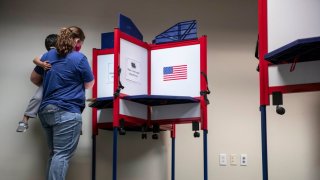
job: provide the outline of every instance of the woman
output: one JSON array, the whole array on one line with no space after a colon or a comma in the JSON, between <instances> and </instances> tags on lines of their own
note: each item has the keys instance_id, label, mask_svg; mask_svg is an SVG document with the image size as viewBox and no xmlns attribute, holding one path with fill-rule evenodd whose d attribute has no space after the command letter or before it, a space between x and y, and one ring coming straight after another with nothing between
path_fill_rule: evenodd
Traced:
<instances>
[{"instance_id":1,"label":"woman","mask_svg":"<svg viewBox=\"0 0 320 180\"><path fill-rule=\"evenodd\" d=\"M92 88L94 82L94 78L86 57L82 53L78 52L81 49L85 36L82 30L79 27L74 26L61 29L58 38L56 48L51 50L42 56L41 61L48 61L51 65L51 69L45 72L42 68L36 67L32 73L31 80L36 86L43 78L43 99L40 106L39 115L42 125L47 135L48 146L50 151L50 153L47 170L47 180L64 180L66 176L69 161L73 154L77 146L80 134L82 123L81 113L85 107L85 89Z\"/></svg>"}]
</instances>

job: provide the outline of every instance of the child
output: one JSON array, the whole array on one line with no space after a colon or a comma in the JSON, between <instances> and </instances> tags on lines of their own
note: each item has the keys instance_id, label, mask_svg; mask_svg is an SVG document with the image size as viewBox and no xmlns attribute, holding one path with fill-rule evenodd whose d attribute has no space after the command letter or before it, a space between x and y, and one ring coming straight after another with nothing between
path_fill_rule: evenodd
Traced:
<instances>
[{"instance_id":1,"label":"child","mask_svg":"<svg viewBox=\"0 0 320 180\"><path fill-rule=\"evenodd\" d=\"M32 118L36 118L40 104L41 104L43 89L42 85L40 85L38 89L36 91L34 95L31 99L24 114L23 118L18 124L17 132L25 132L28 128L28 121L30 117ZM47 36L45 40L45 46L47 50L48 51L49 51L53 48L55 48L57 40L57 34L51 34ZM40 62L40 57L36 57L33 61L34 64L41 67L45 70L49 70L51 67L51 65L46 61L42 62L41 60Z\"/></svg>"}]
</instances>

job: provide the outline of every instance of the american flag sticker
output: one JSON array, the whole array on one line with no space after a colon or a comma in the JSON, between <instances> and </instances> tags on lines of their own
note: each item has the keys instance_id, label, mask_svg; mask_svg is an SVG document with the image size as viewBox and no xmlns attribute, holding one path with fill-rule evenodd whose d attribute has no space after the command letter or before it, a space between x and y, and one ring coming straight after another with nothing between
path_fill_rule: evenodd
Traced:
<instances>
[{"instance_id":1,"label":"american flag sticker","mask_svg":"<svg viewBox=\"0 0 320 180\"><path fill-rule=\"evenodd\" d=\"M172 66L164 67L163 70L163 80L165 81L178 80L187 79L187 65L178 65L176 66Z\"/></svg>"}]
</instances>

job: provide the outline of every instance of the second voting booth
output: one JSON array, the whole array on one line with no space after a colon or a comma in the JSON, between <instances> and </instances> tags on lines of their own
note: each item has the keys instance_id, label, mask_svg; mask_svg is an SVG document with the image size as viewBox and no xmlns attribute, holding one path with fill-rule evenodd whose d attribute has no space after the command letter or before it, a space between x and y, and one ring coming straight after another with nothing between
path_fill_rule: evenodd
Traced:
<instances>
[{"instance_id":1,"label":"second voting booth","mask_svg":"<svg viewBox=\"0 0 320 180\"><path fill-rule=\"evenodd\" d=\"M93 49L93 71L96 79L96 83L93 89L93 98L90 107L93 107L92 121L93 135L93 150L92 179L95 179L95 156L96 137L99 129L113 130L113 180L117 180L117 144L118 134L123 135L128 131L134 131L141 132L142 140L147 138L146 132L153 132L152 138L157 140L159 131L171 131L172 145L172 163L171 179L174 180L175 136L176 138L175 129L176 124L192 123L195 138L200 136L199 129L203 130L204 151L204 180L208 179L207 174L207 135L208 131L207 116L207 106L209 102L207 96L210 92L208 88L207 79L207 40L205 35L197 39L195 21L188 21L177 24L155 38L151 45L143 41L143 37L138 29L130 19L120 14L119 27L114 29L114 32L106 33L102 34L102 49Z\"/></svg>"},{"instance_id":2,"label":"second voting booth","mask_svg":"<svg viewBox=\"0 0 320 180\"><path fill-rule=\"evenodd\" d=\"M283 94L290 93L313 91L320 91L320 23L319 19L320 15L320 1L314 0L259 0L259 44L258 52L259 60L260 90L261 131L262 143L262 158L263 180L268 180L268 174L267 123L266 106L270 105L270 94L272 97L272 103L276 106L276 110L278 114L282 115L286 112L283 106Z\"/></svg>"}]
</instances>

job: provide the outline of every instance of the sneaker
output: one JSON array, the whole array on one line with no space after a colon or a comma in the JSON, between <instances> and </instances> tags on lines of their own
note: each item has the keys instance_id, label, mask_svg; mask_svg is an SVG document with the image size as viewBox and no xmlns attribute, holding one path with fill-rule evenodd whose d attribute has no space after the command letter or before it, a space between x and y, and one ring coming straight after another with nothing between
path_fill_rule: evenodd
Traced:
<instances>
[{"instance_id":1,"label":"sneaker","mask_svg":"<svg viewBox=\"0 0 320 180\"><path fill-rule=\"evenodd\" d=\"M16 132L25 132L28 128L28 124L22 121L21 120L18 124L18 128L17 128Z\"/></svg>"}]
</instances>

